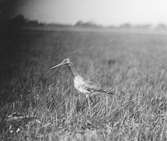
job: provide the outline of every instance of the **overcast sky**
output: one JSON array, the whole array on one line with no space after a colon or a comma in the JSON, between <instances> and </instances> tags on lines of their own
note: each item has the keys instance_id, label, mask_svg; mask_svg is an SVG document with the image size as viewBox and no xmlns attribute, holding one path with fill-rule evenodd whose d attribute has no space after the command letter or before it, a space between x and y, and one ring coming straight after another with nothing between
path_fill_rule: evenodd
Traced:
<instances>
[{"instance_id":1,"label":"overcast sky","mask_svg":"<svg viewBox=\"0 0 167 141\"><path fill-rule=\"evenodd\" d=\"M127 22L134 24L148 23L155 24L163 22L163 23L167 23L167 0L26 0L27 2L21 4L19 10L18 8L19 13L23 13L26 17L32 19L36 19L43 22L51 22L68 23L72 23L72 24L79 20L96 22L100 24L106 25L119 24Z\"/></svg>"}]
</instances>

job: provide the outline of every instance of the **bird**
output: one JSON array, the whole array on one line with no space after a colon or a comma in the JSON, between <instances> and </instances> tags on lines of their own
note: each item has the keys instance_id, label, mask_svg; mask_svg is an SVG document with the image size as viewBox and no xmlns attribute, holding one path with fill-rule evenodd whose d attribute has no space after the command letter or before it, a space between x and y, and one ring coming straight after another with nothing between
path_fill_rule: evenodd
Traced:
<instances>
[{"instance_id":1,"label":"bird","mask_svg":"<svg viewBox=\"0 0 167 141\"><path fill-rule=\"evenodd\" d=\"M103 89L92 82L84 79L78 72L74 66L71 60L69 59L71 58L66 58L64 59L58 64L49 68L52 70L61 66L65 66L64 65L68 67L69 71L72 73L73 79L74 88L80 93L85 95L87 100L88 100L88 105L90 110L90 96L96 93L101 93L109 95L113 95L114 94L113 91L108 91L104 89Z\"/></svg>"}]
</instances>

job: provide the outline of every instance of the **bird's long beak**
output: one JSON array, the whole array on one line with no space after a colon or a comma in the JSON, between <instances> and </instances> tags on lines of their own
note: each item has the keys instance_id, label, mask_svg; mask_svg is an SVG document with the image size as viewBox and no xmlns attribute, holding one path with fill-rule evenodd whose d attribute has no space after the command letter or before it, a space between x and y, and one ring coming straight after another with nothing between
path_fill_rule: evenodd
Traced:
<instances>
[{"instance_id":1,"label":"bird's long beak","mask_svg":"<svg viewBox=\"0 0 167 141\"><path fill-rule=\"evenodd\" d=\"M62 62L50 68L51 69L53 69L61 66L65 64Z\"/></svg>"}]
</instances>

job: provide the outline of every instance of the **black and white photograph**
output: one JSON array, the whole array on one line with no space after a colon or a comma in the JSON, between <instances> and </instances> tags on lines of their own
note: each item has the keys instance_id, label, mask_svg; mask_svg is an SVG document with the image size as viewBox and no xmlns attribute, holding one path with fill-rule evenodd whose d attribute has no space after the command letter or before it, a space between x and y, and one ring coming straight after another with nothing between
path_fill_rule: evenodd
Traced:
<instances>
[{"instance_id":1,"label":"black and white photograph","mask_svg":"<svg viewBox=\"0 0 167 141\"><path fill-rule=\"evenodd\" d=\"M167 1L163 0L0 0L0 141L167 141Z\"/></svg>"}]
</instances>

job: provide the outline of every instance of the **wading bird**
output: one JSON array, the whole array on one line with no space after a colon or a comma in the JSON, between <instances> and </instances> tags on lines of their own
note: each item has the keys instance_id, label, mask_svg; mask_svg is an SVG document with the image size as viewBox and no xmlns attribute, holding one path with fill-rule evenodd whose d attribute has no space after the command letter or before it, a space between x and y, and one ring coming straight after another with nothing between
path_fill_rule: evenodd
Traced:
<instances>
[{"instance_id":1,"label":"wading bird","mask_svg":"<svg viewBox=\"0 0 167 141\"><path fill-rule=\"evenodd\" d=\"M90 110L90 101L89 96L96 93L101 93L111 95L114 93L112 91L108 91L101 88L102 87L98 87L94 84L92 84L92 82L84 80L84 78L80 75L79 74L75 68L73 64L70 60L71 59L67 58L65 59L60 63L50 68L51 69L53 69L59 67L63 65L66 65L69 69L69 70L72 74L73 78L74 86L77 91L85 95L88 101L88 105Z\"/></svg>"}]
</instances>

